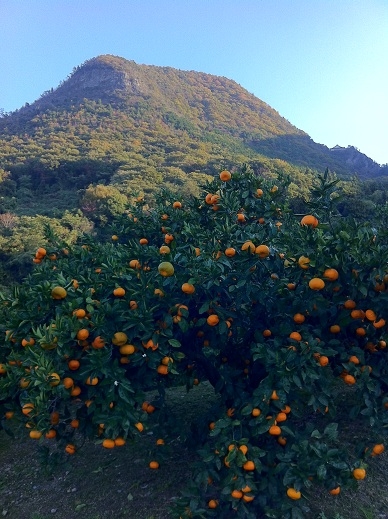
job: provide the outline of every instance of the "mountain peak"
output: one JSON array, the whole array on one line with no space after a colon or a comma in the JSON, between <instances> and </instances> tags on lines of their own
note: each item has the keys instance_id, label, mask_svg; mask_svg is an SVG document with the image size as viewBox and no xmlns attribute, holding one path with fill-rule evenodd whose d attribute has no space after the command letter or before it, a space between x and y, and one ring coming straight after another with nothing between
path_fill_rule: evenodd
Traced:
<instances>
[{"instance_id":1,"label":"mountain peak","mask_svg":"<svg viewBox=\"0 0 388 519\"><path fill-rule=\"evenodd\" d=\"M65 81L62 82L57 89L48 92L36 102L40 105L46 105L48 100L51 103L59 104L68 102L77 103L81 101L85 98L97 101L99 100L107 103L116 101L126 95L142 95L146 92L140 87L139 72L139 66L133 61L129 61L121 57L110 55L100 55L85 62L81 65L74 68L72 72Z\"/></svg>"},{"instance_id":2,"label":"mountain peak","mask_svg":"<svg viewBox=\"0 0 388 519\"><path fill-rule=\"evenodd\" d=\"M214 171L213 163L228 155L235 160L260 161L264 158L287 161L295 167L324 169L328 167L340 174L358 173L365 174L378 174L378 166L367 161L354 160L315 142L304 132L293 125L267 104L230 79L200 72L179 70L174 68L139 64L118 56L106 54L91 58L75 68L57 88L44 92L39 99L0 120L0 137L9 138L13 135L31 139L49 135L49 149L56 133L69 140L63 148L64 157L68 156L69 147L75 147L74 157L78 157L92 146L98 147L89 154L111 158L114 148L118 162L146 160L163 152L156 162L164 167L179 167L189 171ZM137 143L133 150L128 142L128 137ZM6 152L3 163L8 167L8 156ZM209 159L212 154L218 159ZM144 155L138 154L140 148Z\"/></svg>"}]
</instances>

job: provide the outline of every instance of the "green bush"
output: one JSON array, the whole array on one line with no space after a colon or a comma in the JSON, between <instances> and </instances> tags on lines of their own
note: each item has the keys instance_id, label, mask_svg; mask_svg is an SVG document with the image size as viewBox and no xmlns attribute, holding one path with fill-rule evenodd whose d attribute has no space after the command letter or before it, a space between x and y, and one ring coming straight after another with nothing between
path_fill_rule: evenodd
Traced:
<instances>
[{"instance_id":1,"label":"green bush","mask_svg":"<svg viewBox=\"0 0 388 519\"><path fill-rule=\"evenodd\" d=\"M245 169L209 184L207 197L193 198L181 204L165 191L156 199L154 208L146 210L140 200L131 213L117 217L112 227L112 241L98 244L90 236L79 245L66 248L53 242L36 254L34 271L10 297L3 296L1 323L3 333L0 348L0 394L2 414L26 425L31 436L38 439L48 433L59 441L68 455L76 453L79 433L111 449L151 429L160 440L150 461L163 464L163 446L179 424L170 422L165 411L165 388L185 384L188 390L202 381L210 381L221 402L211 417L198 417L196 436L200 461L187 491L174 506L175 517L300 518L309 506L304 498L313 485L325 486L333 494L365 477L368 458L382 452L388 402L386 349L387 331L387 231L341 218L335 210L336 181L322 175L313 193L310 217L305 225L287 209L287 183L266 181ZM354 397L348 420L366 420L372 431L367 445L355 445L351 456L345 446L339 421L343 389L350 387ZM159 395L148 402L149 390Z\"/></svg>"}]
</instances>

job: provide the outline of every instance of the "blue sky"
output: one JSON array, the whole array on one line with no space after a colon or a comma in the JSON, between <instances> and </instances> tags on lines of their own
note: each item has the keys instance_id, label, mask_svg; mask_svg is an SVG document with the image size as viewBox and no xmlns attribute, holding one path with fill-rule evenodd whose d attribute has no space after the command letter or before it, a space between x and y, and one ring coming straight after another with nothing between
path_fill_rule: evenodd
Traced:
<instances>
[{"instance_id":1,"label":"blue sky","mask_svg":"<svg viewBox=\"0 0 388 519\"><path fill-rule=\"evenodd\" d=\"M0 17L2 24L0 54L0 108L11 111L37 99L42 92L58 85L78 65L99 54L113 54L143 64L167 66L210 73L232 79L270 105L297 127L305 131L316 141L331 147L337 144L342 146L353 145L379 163L388 163L388 0L0 0Z\"/></svg>"}]
</instances>

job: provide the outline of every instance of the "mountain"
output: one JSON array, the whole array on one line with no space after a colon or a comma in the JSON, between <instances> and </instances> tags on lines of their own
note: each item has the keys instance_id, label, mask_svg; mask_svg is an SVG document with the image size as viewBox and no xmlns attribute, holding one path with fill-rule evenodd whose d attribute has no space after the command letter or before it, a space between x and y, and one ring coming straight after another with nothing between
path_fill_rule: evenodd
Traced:
<instances>
[{"instance_id":1,"label":"mountain","mask_svg":"<svg viewBox=\"0 0 388 519\"><path fill-rule=\"evenodd\" d=\"M113 184L123 192L133 190L151 191L158 185L183 185L204 180L204 175L213 175L222 168L247 162L258 172L271 175L281 171L289 175L301 197L307 193L316 171L322 172L327 167L343 178L379 176L378 166L369 159L360 161L315 142L304 132L294 126L268 105L230 79L198 72L138 64L119 57L104 55L89 60L77 67L57 88L44 92L38 100L2 117L0 121L0 168L11 173L0 178L0 194L2 194L1 179L7 179L7 194L14 193L13 198L20 199L20 190L44 193L55 189L85 189L90 183Z\"/></svg>"},{"instance_id":2,"label":"mountain","mask_svg":"<svg viewBox=\"0 0 388 519\"><path fill-rule=\"evenodd\" d=\"M346 163L350 168L362 175L369 177L376 177L382 174L382 168L378 164L361 152L355 147L350 145L345 148L337 145L330 149L330 150L334 155L338 157L341 161Z\"/></svg>"}]
</instances>

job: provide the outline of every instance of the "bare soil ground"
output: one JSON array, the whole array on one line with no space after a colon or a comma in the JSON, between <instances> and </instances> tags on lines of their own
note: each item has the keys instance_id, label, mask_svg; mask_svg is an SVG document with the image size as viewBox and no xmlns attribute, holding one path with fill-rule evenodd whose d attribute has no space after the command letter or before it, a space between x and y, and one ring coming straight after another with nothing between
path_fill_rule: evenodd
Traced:
<instances>
[{"instance_id":1,"label":"bare soil ground","mask_svg":"<svg viewBox=\"0 0 388 519\"><path fill-rule=\"evenodd\" d=\"M56 468L52 474L46 473L38 458L38 442L29 439L24 434L14 441L1 430L0 435L0 518L17 519L169 519L169 506L177 498L191 476L191 467L196 458L195 453L177 439L172 445L168 457L156 472L148 468L149 454L156 438L151 434L145 435L141 441L108 451L88 441L70 461ZM326 491L317 491L307 496L311 509L307 519L388 519L388 487L387 454L371 460L366 480L360 482L357 492L343 491L340 496L329 496ZM182 429L189 425L193 419L217 401L210 387L204 383L187 394L183 388L171 390L171 412L183 417ZM369 432L364 426L349 429L349 442Z\"/></svg>"}]
</instances>

